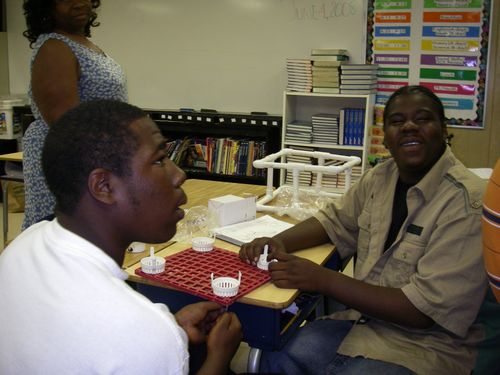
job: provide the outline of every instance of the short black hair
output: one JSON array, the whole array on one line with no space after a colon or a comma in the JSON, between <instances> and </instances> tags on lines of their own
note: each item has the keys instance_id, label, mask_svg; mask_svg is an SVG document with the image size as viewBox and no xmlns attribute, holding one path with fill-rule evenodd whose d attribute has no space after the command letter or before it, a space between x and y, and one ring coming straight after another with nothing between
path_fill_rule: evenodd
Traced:
<instances>
[{"instance_id":1,"label":"short black hair","mask_svg":"<svg viewBox=\"0 0 500 375\"><path fill-rule=\"evenodd\" d=\"M385 104L385 108L383 114L383 123L385 127L388 112L390 107L396 98L403 95L420 94L428 97L435 104L438 114L441 125L444 126L446 125L446 121L444 111L444 107L441 101L437 95L428 88L424 86L416 85L410 85L406 86L402 86L391 95Z\"/></svg>"},{"instance_id":2,"label":"short black hair","mask_svg":"<svg viewBox=\"0 0 500 375\"><path fill-rule=\"evenodd\" d=\"M55 5L55 0L24 0L23 4L23 8L26 21L27 30L22 33L30 42L30 48L35 42L40 34L54 32L55 24L52 15L52 11ZM91 27L96 27L100 25L96 20L97 16L96 9L101 5L101 0L91 0L91 7L92 11L90 19L85 28L85 37L91 37Z\"/></svg>"},{"instance_id":3,"label":"short black hair","mask_svg":"<svg viewBox=\"0 0 500 375\"><path fill-rule=\"evenodd\" d=\"M49 128L42 152L42 166L48 187L56 198L56 210L68 214L72 214L87 187L87 180L91 171L97 168L104 168L119 176L126 176L131 174L130 159L138 148L139 142L136 135L129 125L136 120L147 117L146 113L139 108L123 102L111 100L95 100L83 103L67 112Z\"/></svg>"}]
</instances>

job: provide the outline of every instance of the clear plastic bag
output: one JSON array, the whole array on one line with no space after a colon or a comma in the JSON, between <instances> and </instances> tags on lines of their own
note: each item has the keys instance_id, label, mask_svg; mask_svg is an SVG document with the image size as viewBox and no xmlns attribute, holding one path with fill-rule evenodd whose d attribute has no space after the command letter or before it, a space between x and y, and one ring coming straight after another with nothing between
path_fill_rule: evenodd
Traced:
<instances>
[{"instance_id":1,"label":"clear plastic bag","mask_svg":"<svg viewBox=\"0 0 500 375\"><path fill-rule=\"evenodd\" d=\"M177 225L177 232L173 239L174 241L187 243L191 243L192 238L199 237L210 237L211 230L217 227L217 217L211 212L210 212L206 206L195 206L185 210L185 217Z\"/></svg>"}]
</instances>

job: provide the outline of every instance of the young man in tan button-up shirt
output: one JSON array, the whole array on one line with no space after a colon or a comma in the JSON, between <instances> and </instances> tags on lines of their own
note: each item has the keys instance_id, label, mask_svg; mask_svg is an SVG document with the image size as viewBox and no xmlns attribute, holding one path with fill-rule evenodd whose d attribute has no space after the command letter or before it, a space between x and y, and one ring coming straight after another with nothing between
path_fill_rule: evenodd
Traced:
<instances>
[{"instance_id":1,"label":"young man in tan button-up shirt","mask_svg":"<svg viewBox=\"0 0 500 375\"><path fill-rule=\"evenodd\" d=\"M487 285L481 251L481 205L485 184L457 160L446 144L447 133L443 106L438 97L425 87L409 86L397 90L387 102L384 115L385 144L393 157L368 171L341 199L336 200L313 217L272 238L261 238L243 246L239 256L243 259L253 263L266 243L270 245L272 257L279 261L270 265L271 278L277 286L321 293L346 305L348 309L306 325L280 352L264 353L262 370L296 374L470 374L477 360L477 344L485 339L484 327L475 321L485 296ZM357 255L353 278L289 254L299 249L329 242L333 243L342 258Z\"/></svg>"}]
</instances>

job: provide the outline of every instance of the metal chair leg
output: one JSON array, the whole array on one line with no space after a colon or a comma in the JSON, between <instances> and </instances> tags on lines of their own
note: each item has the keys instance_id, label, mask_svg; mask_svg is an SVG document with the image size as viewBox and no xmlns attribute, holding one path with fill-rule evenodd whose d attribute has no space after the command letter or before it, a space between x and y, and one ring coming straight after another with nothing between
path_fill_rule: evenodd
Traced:
<instances>
[{"instance_id":1,"label":"metal chair leg","mask_svg":"<svg viewBox=\"0 0 500 375\"><path fill-rule=\"evenodd\" d=\"M262 351L261 349L254 348L250 348L248 359L247 369L248 373L258 373L259 371L260 362Z\"/></svg>"}]
</instances>

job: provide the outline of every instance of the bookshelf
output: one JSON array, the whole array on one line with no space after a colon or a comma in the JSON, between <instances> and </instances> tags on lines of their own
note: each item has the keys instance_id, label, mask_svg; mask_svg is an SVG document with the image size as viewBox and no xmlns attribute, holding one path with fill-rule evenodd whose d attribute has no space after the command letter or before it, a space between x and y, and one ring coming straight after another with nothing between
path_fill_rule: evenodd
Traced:
<instances>
[{"instance_id":1,"label":"bookshelf","mask_svg":"<svg viewBox=\"0 0 500 375\"><path fill-rule=\"evenodd\" d=\"M204 148L203 157L199 154L197 161L189 160L189 150L184 157L178 158L174 156L173 160L185 171L189 178L207 179L211 180L266 185L266 171L253 168L251 161L253 153L253 160L279 150L281 145L281 128L282 120L281 116L262 114L223 113L211 111L195 111L157 110L147 109L145 110L156 123L169 142L181 142L185 140L185 146L197 149ZM220 163L217 163L217 155L221 153ZM207 151L210 146L213 151ZM226 150L221 154L222 149Z\"/></svg>"},{"instance_id":2,"label":"bookshelf","mask_svg":"<svg viewBox=\"0 0 500 375\"><path fill-rule=\"evenodd\" d=\"M369 144L369 130L373 120L373 108L375 101L375 95L348 94L334 94L285 91L283 95L283 119L281 148L288 148L315 151L320 151L349 156L353 155L361 158L362 162L356 173L359 177L369 166L368 160ZM331 140L331 135L336 133L334 124L326 133L328 140L318 142L311 137L310 141L299 140L295 137L291 136L293 125L310 126L312 135L314 134L312 117L319 114L337 114L346 109L355 109L360 113L365 112L360 117L362 123L358 120L357 127L360 137L357 144L335 144L340 142ZM289 184L289 176L286 175L286 171L282 171L280 175L280 185ZM307 185L307 181L314 176L304 174L300 179L300 185Z\"/></svg>"}]
</instances>

